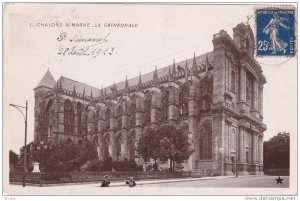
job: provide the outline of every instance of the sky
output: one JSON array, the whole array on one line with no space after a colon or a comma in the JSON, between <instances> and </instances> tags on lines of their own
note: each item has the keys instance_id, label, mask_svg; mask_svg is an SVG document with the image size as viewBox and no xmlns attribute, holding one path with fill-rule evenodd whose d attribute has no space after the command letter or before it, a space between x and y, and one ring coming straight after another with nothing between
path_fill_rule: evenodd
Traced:
<instances>
[{"instance_id":1,"label":"sky","mask_svg":"<svg viewBox=\"0 0 300 201\"><path fill-rule=\"evenodd\" d=\"M20 148L24 143L24 122L22 117L16 109L9 107L9 103L24 105L27 99L29 104L28 117L28 142L33 141L34 119L34 89L48 68L56 80L63 76L85 83L98 88L104 87L116 82L124 81L126 76L131 78L154 70L155 66L159 68L172 64L173 60L181 61L192 57L195 51L196 56L213 50L212 37L223 28L232 38L232 30L238 23L247 21L247 16L252 16L249 23L255 34L254 5L139 5L59 4L20 4L18 5L7 5L4 9L4 54L3 85L3 128L4 150L13 150L18 153ZM282 131L286 131L296 136L297 130L297 58L279 57L281 58L265 57L257 59L267 80L264 89L264 122L267 126L264 136L265 141ZM76 38L96 38L105 43L90 47L95 48L109 49L104 55L102 51L96 56L80 56L68 55L66 48L74 46L68 39ZM130 24L136 28L112 27L103 27L111 23ZM66 27L65 23L90 23L90 27ZM51 27L43 27L39 25L54 22L59 26ZM62 33L66 33L66 39L59 41ZM78 42L77 44L80 48L84 43ZM66 55L58 54L65 51ZM62 28L58 25L62 23Z\"/></svg>"}]
</instances>

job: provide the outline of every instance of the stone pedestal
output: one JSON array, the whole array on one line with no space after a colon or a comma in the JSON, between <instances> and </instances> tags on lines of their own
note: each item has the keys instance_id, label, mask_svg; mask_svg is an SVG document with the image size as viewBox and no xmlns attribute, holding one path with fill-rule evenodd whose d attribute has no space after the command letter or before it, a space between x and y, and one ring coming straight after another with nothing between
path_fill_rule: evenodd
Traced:
<instances>
[{"instance_id":1,"label":"stone pedestal","mask_svg":"<svg viewBox=\"0 0 300 201\"><path fill-rule=\"evenodd\" d=\"M39 166L39 162L33 162L33 171L31 172L35 173L40 172Z\"/></svg>"}]
</instances>

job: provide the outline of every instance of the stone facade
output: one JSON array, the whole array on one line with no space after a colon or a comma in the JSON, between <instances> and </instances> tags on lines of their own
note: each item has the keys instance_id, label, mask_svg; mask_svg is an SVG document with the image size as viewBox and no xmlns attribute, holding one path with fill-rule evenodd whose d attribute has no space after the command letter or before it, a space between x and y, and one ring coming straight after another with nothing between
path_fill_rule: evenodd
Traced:
<instances>
[{"instance_id":1,"label":"stone facade","mask_svg":"<svg viewBox=\"0 0 300 201\"><path fill-rule=\"evenodd\" d=\"M194 152L185 163L185 168L194 171L213 168L222 170L222 175L233 175L233 168L237 167L240 174L263 174L262 166L263 162L263 132L267 129L263 122L263 86L266 82L261 66L254 60L254 37L250 26L242 23L233 28L234 35L233 39L223 30L213 36L213 44L214 48L212 52L189 59L164 68L156 69L152 72L124 81L105 88L98 89L76 81L63 77L55 81L49 70L35 89L35 141L44 140L54 143L74 143L79 144L86 140L94 143L98 151L99 158L103 159L108 154L115 160L130 159L142 163L141 159L135 158L135 146L146 127L158 128L162 123L170 122L187 124L189 137L193 145Z\"/></svg>"}]
</instances>

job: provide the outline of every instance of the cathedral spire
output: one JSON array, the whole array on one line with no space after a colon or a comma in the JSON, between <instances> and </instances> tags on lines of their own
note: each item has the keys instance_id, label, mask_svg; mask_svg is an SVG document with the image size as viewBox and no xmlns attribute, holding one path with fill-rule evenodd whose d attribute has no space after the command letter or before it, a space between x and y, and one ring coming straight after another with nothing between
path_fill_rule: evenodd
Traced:
<instances>
[{"instance_id":1,"label":"cathedral spire","mask_svg":"<svg viewBox=\"0 0 300 201\"><path fill-rule=\"evenodd\" d=\"M208 54L206 54L205 67L205 71L207 72L208 71L209 63Z\"/></svg>"},{"instance_id":2,"label":"cathedral spire","mask_svg":"<svg viewBox=\"0 0 300 201\"><path fill-rule=\"evenodd\" d=\"M172 74L171 73L171 67L169 65L168 74L168 79L170 82L173 78Z\"/></svg>"},{"instance_id":3,"label":"cathedral spire","mask_svg":"<svg viewBox=\"0 0 300 201\"><path fill-rule=\"evenodd\" d=\"M100 92L100 96L103 97L103 86L102 84Z\"/></svg>"},{"instance_id":4,"label":"cathedral spire","mask_svg":"<svg viewBox=\"0 0 300 201\"><path fill-rule=\"evenodd\" d=\"M53 88L55 86L56 82L54 78L49 69L47 71L42 78L36 87L36 88L38 87L45 86L43 87Z\"/></svg>"},{"instance_id":5,"label":"cathedral spire","mask_svg":"<svg viewBox=\"0 0 300 201\"><path fill-rule=\"evenodd\" d=\"M175 60L174 58L173 63L172 76L174 79L176 76L176 69L175 64Z\"/></svg>"},{"instance_id":6,"label":"cathedral spire","mask_svg":"<svg viewBox=\"0 0 300 201\"><path fill-rule=\"evenodd\" d=\"M106 98L107 93L106 92L106 88L104 88L104 98Z\"/></svg>"},{"instance_id":7,"label":"cathedral spire","mask_svg":"<svg viewBox=\"0 0 300 201\"><path fill-rule=\"evenodd\" d=\"M189 72L188 67L188 63L186 59L185 72L185 79L187 83L188 79L188 70Z\"/></svg>"},{"instance_id":8,"label":"cathedral spire","mask_svg":"<svg viewBox=\"0 0 300 201\"><path fill-rule=\"evenodd\" d=\"M195 72L197 69L197 65L196 60L195 53L194 51L193 63L192 70Z\"/></svg>"},{"instance_id":9,"label":"cathedral spire","mask_svg":"<svg viewBox=\"0 0 300 201\"><path fill-rule=\"evenodd\" d=\"M157 82L159 82L157 70L157 66L155 66L155 70L153 74L153 84L154 86L158 86L159 83Z\"/></svg>"},{"instance_id":10,"label":"cathedral spire","mask_svg":"<svg viewBox=\"0 0 300 201\"><path fill-rule=\"evenodd\" d=\"M85 87L84 85L83 93L83 97L85 97Z\"/></svg>"},{"instance_id":11,"label":"cathedral spire","mask_svg":"<svg viewBox=\"0 0 300 201\"><path fill-rule=\"evenodd\" d=\"M141 77L141 71L139 74L138 90L138 91L142 91L142 86L143 88Z\"/></svg>"},{"instance_id":12,"label":"cathedral spire","mask_svg":"<svg viewBox=\"0 0 300 201\"><path fill-rule=\"evenodd\" d=\"M77 95L76 94L75 83L73 86L73 96Z\"/></svg>"},{"instance_id":13,"label":"cathedral spire","mask_svg":"<svg viewBox=\"0 0 300 201\"><path fill-rule=\"evenodd\" d=\"M126 75L125 86L124 90L125 94L128 94L130 89L129 86L128 79L127 81L127 77Z\"/></svg>"},{"instance_id":14,"label":"cathedral spire","mask_svg":"<svg viewBox=\"0 0 300 201\"><path fill-rule=\"evenodd\" d=\"M117 88L114 80L112 87L111 86L112 95L112 99L116 100L117 98Z\"/></svg>"}]
</instances>

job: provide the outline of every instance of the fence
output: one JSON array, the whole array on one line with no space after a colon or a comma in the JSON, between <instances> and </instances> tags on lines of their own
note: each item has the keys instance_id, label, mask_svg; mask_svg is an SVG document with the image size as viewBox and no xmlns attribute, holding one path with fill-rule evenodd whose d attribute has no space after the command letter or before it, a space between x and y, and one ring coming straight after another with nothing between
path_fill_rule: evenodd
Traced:
<instances>
[{"instance_id":1,"label":"fence","mask_svg":"<svg viewBox=\"0 0 300 201\"><path fill-rule=\"evenodd\" d=\"M68 173L64 172L56 172L34 173L26 173L26 183L41 184L65 183L74 183L89 182L93 182L102 181L105 175L109 175L111 181L117 180L126 181L131 175L136 179L134 180L147 179L175 178L182 177L191 177L191 171L183 171L179 172L163 171L148 172L140 171L117 171L115 172L72 172ZM22 173L10 173L10 182L22 182L23 176L22 178Z\"/></svg>"},{"instance_id":2,"label":"fence","mask_svg":"<svg viewBox=\"0 0 300 201\"><path fill-rule=\"evenodd\" d=\"M102 181L105 175L109 175L111 181L117 181L115 180L123 181L127 180L131 176L133 176L135 180L148 179L178 178L183 177L200 177L217 176L221 175L221 169L210 169L206 170L194 170L193 172L189 171L177 171L174 172L170 171L133 171L97 172L56 172L34 173L26 173L26 183L41 184L69 183L94 182ZM22 182L23 177L22 173L10 173L10 182Z\"/></svg>"},{"instance_id":3,"label":"fence","mask_svg":"<svg viewBox=\"0 0 300 201\"><path fill-rule=\"evenodd\" d=\"M192 175L194 177L204 177L219 176L221 175L221 168L217 168L219 169L213 169L201 170L199 169L193 170Z\"/></svg>"}]
</instances>

